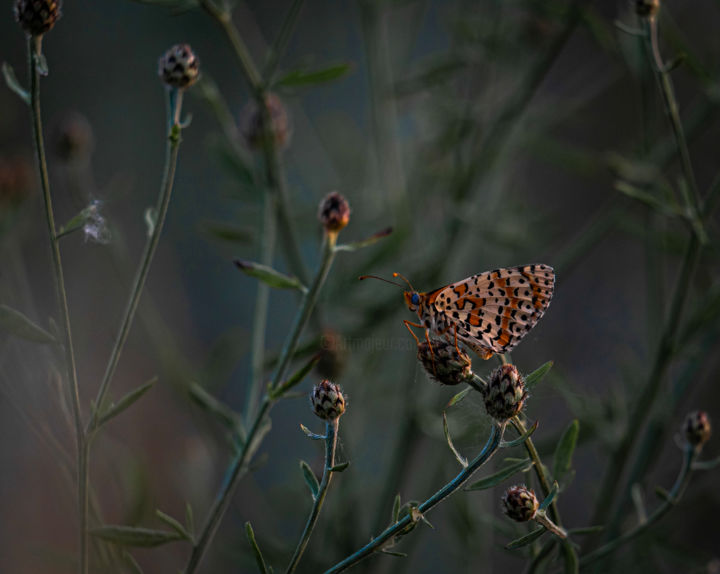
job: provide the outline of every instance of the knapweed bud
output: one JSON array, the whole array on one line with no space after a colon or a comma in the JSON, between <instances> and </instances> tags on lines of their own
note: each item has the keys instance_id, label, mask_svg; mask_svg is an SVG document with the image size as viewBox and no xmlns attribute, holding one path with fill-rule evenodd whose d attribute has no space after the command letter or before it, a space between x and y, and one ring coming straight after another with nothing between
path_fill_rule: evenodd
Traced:
<instances>
[{"instance_id":1,"label":"knapweed bud","mask_svg":"<svg viewBox=\"0 0 720 574\"><path fill-rule=\"evenodd\" d=\"M20 24L21 28L30 36L41 36L53 28L56 22L61 17L61 4L60 0L15 0L14 7L14 13L16 21Z\"/></svg>"},{"instance_id":2,"label":"knapweed bud","mask_svg":"<svg viewBox=\"0 0 720 574\"><path fill-rule=\"evenodd\" d=\"M183 89L187 88L196 82L199 76L199 60L191 48L188 44L178 44L171 47L158 61L158 73L163 82L170 87L174 88Z\"/></svg>"},{"instance_id":3,"label":"knapweed bud","mask_svg":"<svg viewBox=\"0 0 720 574\"><path fill-rule=\"evenodd\" d=\"M58 158L66 162L71 162L82 159L88 158L92 152L94 140L92 128L86 117L81 114L76 112L72 112L62 119L57 128L55 140L55 152Z\"/></svg>"},{"instance_id":4,"label":"knapweed bud","mask_svg":"<svg viewBox=\"0 0 720 574\"><path fill-rule=\"evenodd\" d=\"M444 385L455 385L465 383L473 377L472 363L468 354L463 351L458 351L454 343L434 338L431 342L423 341L418 344L417 353L418 358L431 378Z\"/></svg>"},{"instance_id":5,"label":"knapweed bud","mask_svg":"<svg viewBox=\"0 0 720 574\"><path fill-rule=\"evenodd\" d=\"M327 421L332 421L338 418L344 413L346 404L345 398L339 385L333 383L326 379L314 387L310 395L310 400L313 411L320 418Z\"/></svg>"},{"instance_id":6,"label":"knapweed bud","mask_svg":"<svg viewBox=\"0 0 720 574\"><path fill-rule=\"evenodd\" d=\"M506 515L513 520L520 522L525 522L533 519L536 515L539 505L539 503L533 491L523 486L510 486L502 497L502 501Z\"/></svg>"},{"instance_id":7,"label":"knapweed bud","mask_svg":"<svg viewBox=\"0 0 720 574\"><path fill-rule=\"evenodd\" d=\"M500 366L491 376L485 391L484 401L487 413L496 420L502 423L517 415L522 409L527 396L525 389L524 380L515 366L509 364Z\"/></svg>"},{"instance_id":8,"label":"knapweed bud","mask_svg":"<svg viewBox=\"0 0 720 574\"><path fill-rule=\"evenodd\" d=\"M657 13L660 7L660 0L635 0L635 11L637 15L643 18L650 18L654 17Z\"/></svg>"},{"instance_id":9,"label":"knapweed bud","mask_svg":"<svg viewBox=\"0 0 720 574\"><path fill-rule=\"evenodd\" d=\"M285 149L289 143L292 131L288 114L285 106L280 98L275 93L267 93L264 97L270 124L269 128L272 135L273 143L276 149ZM239 126L241 134L249 147L256 149L262 148L264 135L263 130L263 117L256 101L252 100L246 104L241 112Z\"/></svg>"},{"instance_id":10,"label":"knapweed bud","mask_svg":"<svg viewBox=\"0 0 720 574\"><path fill-rule=\"evenodd\" d=\"M336 233L343 229L349 222L350 218L350 209L348 201L342 195L337 192L333 191L326 196L321 202L319 208L318 217L326 232Z\"/></svg>"},{"instance_id":11,"label":"knapweed bud","mask_svg":"<svg viewBox=\"0 0 720 574\"><path fill-rule=\"evenodd\" d=\"M319 360L316 366L316 371L324 378L331 379L338 379L344 370L347 362L348 354L347 344L344 338L340 333L328 328L323 331L321 338L321 348Z\"/></svg>"},{"instance_id":12,"label":"knapweed bud","mask_svg":"<svg viewBox=\"0 0 720 574\"><path fill-rule=\"evenodd\" d=\"M684 422L683 427L684 434L688 442L694 446L700 446L709 440L711 433L711 425L710 420L706 412L702 411L695 411L688 414Z\"/></svg>"}]
</instances>

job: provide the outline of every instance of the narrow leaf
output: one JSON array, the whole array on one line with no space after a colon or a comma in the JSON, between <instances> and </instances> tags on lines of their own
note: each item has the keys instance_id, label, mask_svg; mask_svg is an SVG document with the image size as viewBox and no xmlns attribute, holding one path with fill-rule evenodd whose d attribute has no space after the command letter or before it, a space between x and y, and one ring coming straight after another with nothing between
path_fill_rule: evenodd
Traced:
<instances>
[{"instance_id":1,"label":"narrow leaf","mask_svg":"<svg viewBox=\"0 0 720 574\"><path fill-rule=\"evenodd\" d=\"M341 463L334 466L329 469L330 472L341 472L345 471L348 467L350 463L351 462L348 461Z\"/></svg>"},{"instance_id":2,"label":"narrow leaf","mask_svg":"<svg viewBox=\"0 0 720 574\"><path fill-rule=\"evenodd\" d=\"M188 540L192 540L192 536L190 534L181 523L171 516L165 513L158 509L156 509L156 515L160 520L164 522L169 526L182 537Z\"/></svg>"},{"instance_id":3,"label":"narrow leaf","mask_svg":"<svg viewBox=\"0 0 720 574\"><path fill-rule=\"evenodd\" d=\"M56 239L70 234L75 231L82 229L91 218L97 217L98 211L98 206L99 202L95 201L87 206L65 223L56 234Z\"/></svg>"},{"instance_id":4,"label":"narrow leaf","mask_svg":"<svg viewBox=\"0 0 720 574\"><path fill-rule=\"evenodd\" d=\"M133 527L117 525L106 525L89 531L94 536L121 546L144 547L154 547L184 539L184 537L175 532L162 531L138 527Z\"/></svg>"},{"instance_id":5,"label":"narrow leaf","mask_svg":"<svg viewBox=\"0 0 720 574\"><path fill-rule=\"evenodd\" d=\"M249 243L252 239L252 233L249 229L240 227L229 223L216 221L205 221L200 226L200 231L206 235L219 240L231 243L237 243L244 244Z\"/></svg>"},{"instance_id":6,"label":"narrow leaf","mask_svg":"<svg viewBox=\"0 0 720 574\"><path fill-rule=\"evenodd\" d=\"M157 220L157 211L155 207L147 207L144 213L144 219L146 226L147 233L148 237L153 235L155 228Z\"/></svg>"},{"instance_id":7,"label":"narrow leaf","mask_svg":"<svg viewBox=\"0 0 720 574\"><path fill-rule=\"evenodd\" d=\"M393 503L392 511L391 512L392 524L398 523L401 506L401 498L399 493L397 493Z\"/></svg>"},{"instance_id":8,"label":"narrow leaf","mask_svg":"<svg viewBox=\"0 0 720 574\"><path fill-rule=\"evenodd\" d=\"M538 420L533 425L517 438L511 441L501 441L501 447L510 448L524 443L536 430L538 426Z\"/></svg>"},{"instance_id":9,"label":"narrow leaf","mask_svg":"<svg viewBox=\"0 0 720 574\"><path fill-rule=\"evenodd\" d=\"M548 361L540 367L525 377L525 383L526 389L530 390L541 381L550 370L553 365L553 361Z\"/></svg>"},{"instance_id":10,"label":"narrow leaf","mask_svg":"<svg viewBox=\"0 0 720 574\"><path fill-rule=\"evenodd\" d=\"M351 65L347 63L341 63L314 70L294 70L287 73L282 76L277 80L276 85L284 87L294 87L314 85L331 81L340 78L350 71Z\"/></svg>"},{"instance_id":11,"label":"narrow leaf","mask_svg":"<svg viewBox=\"0 0 720 574\"><path fill-rule=\"evenodd\" d=\"M346 244L337 245L335 249L337 251L345 251L352 252L365 247L372 245L381 239L391 234L393 229L389 227L374 234L366 239Z\"/></svg>"},{"instance_id":12,"label":"narrow leaf","mask_svg":"<svg viewBox=\"0 0 720 574\"><path fill-rule=\"evenodd\" d=\"M546 532L546 528L543 526L541 526L524 536L514 540L505 546L508 549L517 549L532 543Z\"/></svg>"},{"instance_id":13,"label":"narrow leaf","mask_svg":"<svg viewBox=\"0 0 720 574\"><path fill-rule=\"evenodd\" d=\"M322 435L316 434L312 432L306 427L302 424L300 424L300 427L303 432L310 438L314 440L325 440L326 437Z\"/></svg>"},{"instance_id":14,"label":"narrow leaf","mask_svg":"<svg viewBox=\"0 0 720 574\"><path fill-rule=\"evenodd\" d=\"M149 391L159 378L155 377L151 380L130 392L123 397L116 403L112 403L100 416L97 424L101 426L124 411L141 398L145 393Z\"/></svg>"},{"instance_id":15,"label":"narrow leaf","mask_svg":"<svg viewBox=\"0 0 720 574\"><path fill-rule=\"evenodd\" d=\"M314 501L318 493L319 489L319 483L314 473L310 467L305 461L301 460L300 465L305 481L309 488L311 492Z\"/></svg>"},{"instance_id":16,"label":"narrow leaf","mask_svg":"<svg viewBox=\"0 0 720 574\"><path fill-rule=\"evenodd\" d=\"M34 60L35 64L35 68L38 74L44 77L48 76L49 72L49 69L46 58L42 52L40 52L35 54L35 58Z\"/></svg>"},{"instance_id":17,"label":"narrow leaf","mask_svg":"<svg viewBox=\"0 0 720 574\"><path fill-rule=\"evenodd\" d=\"M268 574L269 571L260 549L257 543L253 529L250 522L246 522L245 526L246 534L251 546L257 563L258 571L262 574Z\"/></svg>"},{"instance_id":18,"label":"narrow leaf","mask_svg":"<svg viewBox=\"0 0 720 574\"><path fill-rule=\"evenodd\" d=\"M245 438L245 434L241 416L219 401L198 384L194 382L189 385L188 390L191 399L214 416L221 422L231 430L237 432L244 443Z\"/></svg>"},{"instance_id":19,"label":"narrow leaf","mask_svg":"<svg viewBox=\"0 0 720 574\"><path fill-rule=\"evenodd\" d=\"M453 396L446 406L449 408L457 404L463 400L473 389L472 387L467 387L467 388Z\"/></svg>"},{"instance_id":20,"label":"narrow leaf","mask_svg":"<svg viewBox=\"0 0 720 574\"><path fill-rule=\"evenodd\" d=\"M316 365L319 361L321 357L321 353L317 353L304 365L289 378L275 389L269 391L270 399L277 399L281 397L291 389L300 383Z\"/></svg>"},{"instance_id":21,"label":"narrow leaf","mask_svg":"<svg viewBox=\"0 0 720 574\"><path fill-rule=\"evenodd\" d=\"M463 457L460 454L455 448L450 435L447 421L447 417L445 412L443 412L443 428L446 440L449 447L460 464L465 468L468 466L467 460Z\"/></svg>"},{"instance_id":22,"label":"narrow leaf","mask_svg":"<svg viewBox=\"0 0 720 574\"><path fill-rule=\"evenodd\" d=\"M239 260L235 260L235 265L243 272L262 281L272 287L282 289L296 289L307 294L307 288L296 278L281 273L267 266L253 262Z\"/></svg>"},{"instance_id":23,"label":"narrow leaf","mask_svg":"<svg viewBox=\"0 0 720 574\"><path fill-rule=\"evenodd\" d=\"M660 486L656 486L655 491L656 496L667 502L668 502L672 503L673 501L671 494L664 488Z\"/></svg>"},{"instance_id":24,"label":"narrow leaf","mask_svg":"<svg viewBox=\"0 0 720 574\"><path fill-rule=\"evenodd\" d=\"M194 517L192 506L190 502L186 502L185 515L185 527L187 532L191 535L191 539L194 539L195 532Z\"/></svg>"},{"instance_id":25,"label":"narrow leaf","mask_svg":"<svg viewBox=\"0 0 720 574\"><path fill-rule=\"evenodd\" d=\"M395 557L406 558L408 555L405 553L394 551L389 550L385 549L381 549L380 552L383 554Z\"/></svg>"},{"instance_id":26,"label":"narrow leaf","mask_svg":"<svg viewBox=\"0 0 720 574\"><path fill-rule=\"evenodd\" d=\"M34 342L46 344L56 342L56 339L47 331L30 320L27 316L16 310L3 304L0 304L0 327L4 328L16 336Z\"/></svg>"},{"instance_id":27,"label":"narrow leaf","mask_svg":"<svg viewBox=\"0 0 720 574\"><path fill-rule=\"evenodd\" d=\"M710 470L720 466L720 457L706 461L699 461L692 463L692 470Z\"/></svg>"},{"instance_id":28,"label":"narrow leaf","mask_svg":"<svg viewBox=\"0 0 720 574\"><path fill-rule=\"evenodd\" d=\"M16 76L13 68L7 62L3 62L2 67L2 72L8 88L21 98L26 104L30 104L30 93L22 87Z\"/></svg>"},{"instance_id":29,"label":"narrow leaf","mask_svg":"<svg viewBox=\"0 0 720 574\"><path fill-rule=\"evenodd\" d=\"M123 550L121 555L127 566L131 569L134 574L144 574L142 569L138 563L135 559L127 550Z\"/></svg>"},{"instance_id":30,"label":"narrow leaf","mask_svg":"<svg viewBox=\"0 0 720 574\"><path fill-rule=\"evenodd\" d=\"M468 491L489 489L493 487L515 474L519 472L526 472L533 466L533 462L528 458L510 464L501 469L493 474L473 483L464 489Z\"/></svg>"},{"instance_id":31,"label":"narrow leaf","mask_svg":"<svg viewBox=\"0 0 720 574\"><path fill-rule=\"evenodd\" d=\"M559 486L556 480L552 487L550 492L544 500L540 504L537 511L542 511L549 507L557 495L559 490Z\"/></svg>"},{"instance_id":32,"label":"narrow leaf","mask_svg":"<svg viewBox=\"0 0 720 574\"><path fill-rule=\"evenodd\" d=\"M564 432L557 445L554 456L553 465L553 475L556 480L560 480L564 474L570 470L572 465L572 458L576 445L579 432L579 423L576 418L568 426Z\"/></svg>"}]
</instances>

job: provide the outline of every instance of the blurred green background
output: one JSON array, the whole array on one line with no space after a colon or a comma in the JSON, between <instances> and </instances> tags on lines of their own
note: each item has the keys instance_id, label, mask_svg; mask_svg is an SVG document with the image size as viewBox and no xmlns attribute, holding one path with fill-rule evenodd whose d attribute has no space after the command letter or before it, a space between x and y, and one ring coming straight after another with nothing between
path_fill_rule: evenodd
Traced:
<instances>
[{"instance_id":1,"label":"blurred green background","mask_svg":"<svg viewBox=\"0 0 720 574\"><path fill-rule=\"evenodd\" d=\"M541 2L530 0L312 2L306 2L280 67L283 72L349 62L349 74L326 84L278 90L291 118L293 137L283 156L292 216L308 268L317 266L321 235L316 213L319 200L335 188L349 199L353 214L341 240L358 240L393 225L394 235L358 253L340 254L321 297L315 319L301 340L310 347L328 327L343 336L344 367L337 380L349 394L349 409L340 422L340 457L352 463L336 480L300 571L320 572L363 545L389 522L393 496L422 501L459 471L443 440L441 412L455 391L427 380L401 319L411 319L398 290L380 282L357 282L358 274L402 272L422 292L491 268L543 261L557 269L556 293L550 309L511 357L524 373L552 359L555 368L528 400L527 418L541 422L535 438L548 457L560 433L574 417L581 419L575 476L558 502L567 526L588 526L610 449L633 426L627 412L649 370L687 236L687 226L615 190L619 179L653 190L677 184L679 172L668 122L638 39L613 27L614 20L637 26L629 2ZM85 417L99 384L145 236L144 209L154 203L162 172L165 127L164 90L156 74L157 59L172 43L189 42L201 60L202 83L189 91L184 108L193 121L184 134L173 201L148 285L111 393L114 398L157 375L161 381L143 400L108 426L93 448L92 482L107 522L158 527L155 508L181 517L187 500L201 525L232 452L223 428L187 397L192 381L240 412L244 408L256 281L236 271L232 258L258 259L263 190L241 182L228 164L222 129L206 99L214 82L236 122L250 95L222 30L199 8L180 12L119 0L65 2L62 18L43 43L51 74L41 83L56 219L64 223L92 199L100 199L114 238L107 246L84 241L80 233L63 240L63 251ZM54 352L1 332L0 337L0 571L13 573L72 572L76 530L74 492L59 470L54 442L72 456L73 442ZM243 480L203 567L205 572L252 572L255 566L241 526L250 519L267 558L277 566L287 563L311 504L297 462L302 458L319 470L323 452L297 429L300 423L321 432L304 398L282 401L272 412L273 427L260 450L255 471ZM686 331L652 417L649 473L641 481L650 508L655 504L654 486L672 484L681 460L673 439L686 412L700 407L719 420L717 219L688 294L687 314L698 328ZM436 529L421 526L398 547L409 558L375 557L356 568L357 572L520 572L523 562L502 548L514 535L498 504L502 488L458 494L427 517ZM686 61L673 74L700 190L706 189L718 172L718 3L667 1L659 23L665 59L684 52ZM684 500L660 525L603 572L718 572L717 474L696 475ZM46 326L56 310L40 193L33 178L22 201L0 203L0 300ZM33 164L29 111L5 85L0 90L0 156L8 165ZM238 2L233 18L258 62L279 30L288 1ZM470 398L448 413L456 444L468 457L479 451L490 427L480 401ZM94 144L89 161L69 165L54 152L64 120L77 111L91 124ZM298 304L294 293L273 290L266 341L269 357L278 352ZM25 42L8 2L0 23L0 55L26 83ZM133 553L146 572L173 572L183 567L189 548L179 543ZM475 371L485 376L497 363L474 358ZM216 232L229 226L242 230L231 241ZM706 447L707 459L720 451L716 439ZM306 392L319 375L313 374L299 388ZM288 269L279 248L275 267ZM248 166L258 159L246 148Z\"/></svg>"}]
</instances>

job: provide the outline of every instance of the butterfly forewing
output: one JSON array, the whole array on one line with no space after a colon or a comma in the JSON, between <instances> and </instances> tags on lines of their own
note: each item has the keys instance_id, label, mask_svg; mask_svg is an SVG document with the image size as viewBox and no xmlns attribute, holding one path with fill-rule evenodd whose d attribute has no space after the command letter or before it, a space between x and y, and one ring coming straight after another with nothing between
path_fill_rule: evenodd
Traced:
<instances>
[{"instance_id":1,"label":"butterfly forewing","mask_svg":"<svg viewBox=\"0 0 720 574\"><path fill-rule=\"evenodd\" d=\"M504 268L478 274L448 286L431 294L431 303L436 311L442 315L446 324L457 330L458 338L483 355L489 350L495 353L509 352L539 320L547 308L553 295L555 276L552 268L542 263L520 267Z\"/></svg>"}]
</instances>

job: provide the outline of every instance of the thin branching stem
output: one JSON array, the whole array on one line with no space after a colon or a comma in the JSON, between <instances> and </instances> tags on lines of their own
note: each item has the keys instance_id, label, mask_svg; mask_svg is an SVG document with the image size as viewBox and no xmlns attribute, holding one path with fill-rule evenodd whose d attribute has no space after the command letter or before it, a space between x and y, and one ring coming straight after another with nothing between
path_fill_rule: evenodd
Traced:
<instances>
[{"instance_id":1,"label":"thin branching stem","mask_svg":"<svg viewBox=\"0 0 720 574\"><path fill-rule=\"evenodd\" d=\"M194 545L184 573L191 574L196 572L213 539L219 525L230 504L240 478L244 475L249 461L259 445L256 439L263 426L264 420L272 406L280 397L270 399L269 392L263 398L252 422L246 438L238 453L233 459L227 469L224 480L218 493L201 532ZM336 234L326 234L322 249L322 259L312 284L304 297L284 346L269 389L271 391L280 384L292 357L300 335L308 320L316 302L320 290L325 282L336 253L335 247L336 241Z\"/></svg>"},{"instance_id":2,"label":"thin branching stem","mask_svg":"<svg viewBox=\"0 0 720 574\"><path fill-rule=\"evenodd\" d=\"M487 442L478 456L453 479L418 506L417 510L422 514L426 513L465 484L478 469L488 461L499 448L502 439L503 429L493 425L490 436ZM334 574L344 571L374 553L383 549L396 536L412 523L414 517L409 513L399 520L376 537L372 541L325 572L325 574Z\"/></svg>"},{"instance_id":3,"label":"thin branching stem","mask_svg":"<svg viewBox=\"0 0 720 574\"><path fill-rule=\"evenodd\" d=\"M335 457L339 424L339 418L326 422L325 451L325 460L322 478L309 515L306 525L290 562L286 570L287 574L295 572L301 558L302 558L320 514L332 477L333 473L332 469L335 465Z\"/></svg>"},{"instance_id":4,"label":"thin branching stem","mask_svg":"<svg viewBox=\"0 0 720 574\"><path fill-rule=\"evenodd\" d=\"M55 287L64 335L63 347L64 351L68 392L71 398L71 405L75 434L78 470L82 468L85 443L80 405L79 390L68 303L61 256L56 230L53 204L50 189L44 142L40 100L40 74L39 70L42 46L42 36L28 37L28 54L30 86L30 100L34 139L45 209L46 221L50 240ZM78 507L80 540L79 573L87 574L87 504L87 489L81 473L78 482Z\"/></svg>"}]
</instances>

